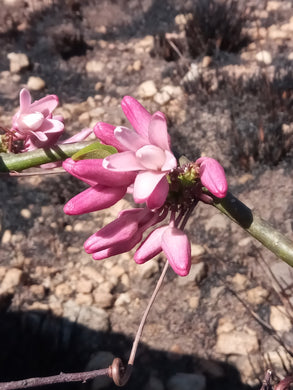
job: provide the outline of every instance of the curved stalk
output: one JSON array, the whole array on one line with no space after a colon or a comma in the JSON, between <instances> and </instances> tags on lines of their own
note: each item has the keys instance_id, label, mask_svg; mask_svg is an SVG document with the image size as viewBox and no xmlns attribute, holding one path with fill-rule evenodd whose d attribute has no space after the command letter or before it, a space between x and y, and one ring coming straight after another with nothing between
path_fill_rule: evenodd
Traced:
<instances>
[{"instance_id":1,"label":"curved stalk","mask_svg":"<svg viewBox=\"0 0 293 390\"><path fill-rule=\"evenodd\" d=\"M85 142L80 142L68 144L62 144L56 145L50 148L42 149L37 149L29 152L16 154L10 153L0 153L0 172L19 171L51 162L62 161L71 156L78 151L86 146L90 145L94 141L87 141Z\"/></svg>"},{"instance_id":2,"label":"curved stalk","mask_svg":"<svg viewBox=\"0 0 293 390\"><path fill-rule=\"evenodd\" d=\"M278 257L293 267L293 242L275 229L268 223L253 213L254 212L232 194L228 192L226 198L214 200L213 206L223 213L240 226L272 252Z\"/></svg>"}]
</instances>

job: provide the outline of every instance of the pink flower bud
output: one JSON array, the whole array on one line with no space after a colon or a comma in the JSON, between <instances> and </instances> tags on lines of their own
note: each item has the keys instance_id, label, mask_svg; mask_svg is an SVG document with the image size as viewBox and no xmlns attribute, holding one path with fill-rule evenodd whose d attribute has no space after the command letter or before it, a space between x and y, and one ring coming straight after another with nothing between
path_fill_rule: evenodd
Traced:
<instances>
[{"instance_id":1,"label":"pink flower bud","mask_svg":"<svg viewBox=\"0 0 293 390\"><path fill-rule=\"evenodd\" d=\"M219 198L223 198L226 196L228 188L227 182L225 174L223 167L219 163L219 162L214 159L206 157L202 157L195 161L200 167L200 173L199 171L201 181L203 185L215 196Z\"/></svg>"}]
</instances>

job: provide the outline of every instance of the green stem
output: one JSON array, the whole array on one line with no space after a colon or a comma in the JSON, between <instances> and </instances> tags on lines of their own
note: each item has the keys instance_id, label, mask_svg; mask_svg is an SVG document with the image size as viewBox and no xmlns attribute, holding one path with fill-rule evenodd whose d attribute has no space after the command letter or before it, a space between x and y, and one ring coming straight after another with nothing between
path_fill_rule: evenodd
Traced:
<instances>
[{"instance_id":1,"label":"green stem","mask_svg":"<svg viewBox=\"0 0 293 390\"><path fill-rule=\"evenodd\" d=\"M256 215L243 203L230 193L223 199L214 201L213 206L223 213L239 225L245 230L281 259L293 267L293 242L277 231L273 227Z\"/></svg>"},{"instance_id":2,"label":"green stem","mask_svg":"<svg viewBox=\"0 0 293 390\"><path fill-rule=\"evenodd\" d=\"M51 162L62 161L71 156L78 151L83 148L91 144L94 141L88 141L84 142L80 142L69 144L60 144L50 148L42 149L37 149L33 151L18 154L8 153L0 153L0 172L19 171Z\"/></svg>"}]
</instances>

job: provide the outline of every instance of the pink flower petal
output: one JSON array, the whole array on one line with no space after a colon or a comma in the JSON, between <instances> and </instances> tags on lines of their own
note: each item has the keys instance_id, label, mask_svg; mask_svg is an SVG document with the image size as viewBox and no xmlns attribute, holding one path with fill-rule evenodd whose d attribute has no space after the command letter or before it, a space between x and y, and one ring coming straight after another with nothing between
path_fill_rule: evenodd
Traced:
<instances>
[{"instance_id":1,"label":"pink flower petal","mask_svg":"<svg viewBox=\"0 0 293 390\"><path fill-rule=\"evenodd\" d=\"M27 112L28 109L31 104L31 97L30 93L27 89L23 88L20 92L20 107L19 114L21 114Z\"/></svg>"},{"instance_id":2,"label":"pink flower petal","mask_svg":"<svg viewBox=\"0 0 293 390\"><path fill-rule=\"evenodd\" d=\"M195 162L200 165L200 178L203 185L215 196L219 198L224 198L227 194L228 186L225 174L223 167L219 163L219 162L214 159L206 157L202 157Z\"/></svg>"},{"instance_id":3,"label":"pink flower petal","mask_svg":"<svg viewBox=\"0 0 293 390\"><path fill-rule=\"evenodd\" d=\"M159 182L149 197L147 198L146 203L149 209L156 209L161 207L165 203L169 190L169 185L166 177L163 177Z\"/></svg>"},{"instance_id":4,"label":"pink flower petal","mask_svg":"<svg viewBox=\"0 0 293 390\"><path fill-rule=\"evenodd\" d=\"M162 226L152 231L135 252L134 259L137 264L142 264L151 259L161 252L162 251L161 242L162 236L164 232L168 227L169 226Z\"/></svg>"},{"instance_id":5,"label":"pink flower petal","mask_svg":"<svg viewBox=\"0 0 293 390\"><path fill-rule=\"evenodd\" d=\"M93 131L93 130L89 128L84 128L86 129L83 129L79 132L73 136L67 139L60 142L60 144L66 144L73 143L85 140ZM54 119L56 119L55 116Z\"/></svg>"},{"instance_id":6,"label":"pink flower petal","mask_svg":"<svg viewBox=\"0 0 293 390\"><path fill-rule=\"evenodd\" d=\"M121 104L123 112L137 133L142 136L148 141L148 130L151 119L151 115L137 100L130 96L125 96L122 100Z\"/></svg>"},{"instance_id":7,"label":"pink flower petal","mask_svg":"<svg viewBox=\"0 0 293 390\"><path fill-rule=\"evenodd\" d=\"M191 265L191 248L190 243L186 234L180 230L174 227L170 227L164 231L162 237L162 248L171 266L176 273L180 276L185 276L189 273Z\"/></svg>"},{"instance_id":8,"label":"pink flower petal","mask_svg":"<svg viewBox=\"0 0 293 390\"><path fill-rule=\"evenodd\" d=\"M128 152L123 152L114 154L106 157L103 162L103 165L105 169L112 170L119 172L128 171L135 171L144 169L144 168L138 161L134 153L130 151L126 151Z\"/></svg>"},{"instance_id":9,"label":"pink flower petal","mask_svg":"<svg viewBox=\"0 0 293 390\"><path fill-rule=\"evenodd\" d=\"M156 113L152 115L151 120L149 126L149 137L150 143L159 147L164 150L169 150L170 152L170 137L167 130L167 122L164 114L160 112L156 112Z\"/></svg>"},{"instance_id":10,"label":"pink flower petal","mask_svg":"<svg viewBox=\"0 0 293 390\"><path fill-rule=\"evenodd\" d=\"M69 158L63 162L63 168L71 174L76 177L91 185L95 185L98 183L107 186L111 186L115 187L120 186L127 186L131 184L135 179L136 174L132 172L118 172L106 170L103 166L103 159L90 159L75 161Z\"/></svg>"},{"instance_id":11,"label":"pink flower petal","mask_svg":"<svg viewBox=\"0 0 293 390\"><path fill-rule=\"evenodd\" d=\"M159 171L161 170L161 168L165 162L165 154L163 150L158 147L154 145L146 145L137 150L135 154L138 162L146 169L150 170Z\"/></svg>"},{"instance_id":12,"label":"pink flower petal","mask_svg":"<svg viewBox=\"0 0 293 390\"><path fill-rule=\"evenodd\" d=\"M165 150L165 161L163 166L161 167L161 171L169 171L177 167L177 161L175 157L171 151Z\"/></svg>"},{"instance_id":13,"label":"pink flower petal","mask_svg":"<svg viewBox=\"0 0 293 390\"><path fill-rule=\"evenodd\" d=\"M77 195L67 202L64 208L64 212L69 215L77 215L91 212L101 210L107 208L111 206L120 200L125 195L127 187L109 187L98 184L94 187L88 189Z\"/></svg>"},{"instance_id":14,"label":"pink flower petal","mask_svg":"<svg viewBox=\"0 0 293 390\"><path fill-rule=\"evenodd\" d=\"M114 131L116 127L106 123L102 122L99 122L95 125L93 130L96 136L103 144L110 145L114 147L119 151L117 152L124 151L125 149L116 138L114 134Z\"/></svg>"},{"instance_id":15,"label":"pink flower petal","mask_svg":"<svg viewBox=\"0 0 293 390\"><path fill-rule=\"evenodd\" d=\"M40 112L46 117L50 115L57 106L59 102L58 96L54 95L48 95L43 98L39 100L37 100L30 105L30 111L36 111Z\"/></svg>"},{"instance_id":16,"label":"pink flower petal","mask_svg":"<svg viewBox=\"0 0 293 390\"><path fill-rule=\"evenodd\" d=\"M114 134L117 140L124 146L126 150L135 151L140 148L146 144L146 140L141 136L138 134L133 130L120 126L122 127L116 127L115 131L114 129Z\"/></svg>"},{"instance_id":17,"label":"pink flower petal","mask_svg":"<svg viewBox=\"0 0 293 390\"><path fill-rule=\"evenodd\" d=\"M123 244L126 241L132 238L137 231L138 225L134 220L128 220L127 217L120 217L107 225L101 229L96 233L87 239L84 245L84 247L87 253L92 253L101 251L115 245Z\"/></svg>"},{"instance_id":18,"label":"pink flower petal","mask_svg":"<svg viewBox=\"0 0 293 390\"><path fill-rule=\"evenodd\" d=\"M47 136L44 132L40 131L31 131L29 132L32 139L32 142L35 143L34 141L34 138L38 139L36 140L35 140L36 142L39 141L42 143L44 143L48 141L48 137Z\"/></svg>"},{"instance_id":19,"label":"pink flower petal","mask_svg":"<svg viewBox=\"0 0 293 390\"><path fill-rule=\"evenodd\" d=\"M121 244L114 245L107 249L95 253L94 252L92 256L94 260L100 260L126 252L130 251L137 243L141 241L142 237L141 233L137 232L130 240L125 242Z\"/></svg>"},{"instance_id":20,"label":"pink flower petal","mask_svg":"<svg viewBox=\"0 0 293 390\"><path fill-rule=\"evenodd\" d=\"M145 171L141 172L139 172L136 177L134 184L134 190L133 195L135 202L140 203L141 203L145 202L148 197L149 197L156 187L160 181L166 174L161 172Z\"/></svg>"}]
</instances>

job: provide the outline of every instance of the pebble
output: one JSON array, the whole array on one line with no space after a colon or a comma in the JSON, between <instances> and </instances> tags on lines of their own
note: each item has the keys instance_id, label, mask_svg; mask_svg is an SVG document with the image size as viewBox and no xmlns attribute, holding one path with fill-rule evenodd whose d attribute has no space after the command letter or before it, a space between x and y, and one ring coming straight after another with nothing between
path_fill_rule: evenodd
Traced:
<instances>
[{"instance_id":1,"label":"pebble","mask_svg":"<svg viewBox=\"0 0 293 390\"><path fill-rule=\"evenodd\" d=\"M258 286L256 287L251 289L246 292L245 291L247 301L252 304L256 304L256 305L264 303L267 299L269 295L269 291L260 286Z\"/></svg>"},{"instance_id":2,"label":"pebble","mask_svg":"<svg viewBox=\"0 0 293 390\"><path fill-rule=\"evenodd\" d=\"M75 302L79 305L91 305L93 302L93 298L91 294L83 293L77 293L75 298Z\"/></svg>"},{"instance_id":3,"label":"pebble","mask_svg":"<svg viewBox=\"0 0 293 390\"><path fill-rule=\"evenodd\" d=\"M150 80L148 80L139 85L138 89L138 93L141 98L150 98L154 96L157 92L157 89L155 84L154 81Z\"/></svg>"},{"instance_id":4,"label":"pebble","mask_svg":"<svg viewBox=\"0 0 293 390\"><path fill-rule=\"evenodd\" d=\"M114 297L111 293L107 292L102 292L98 290L95 290L93 293L94 300L97 305L102 308L108 308L112 307L114 301Z\"/></svg>"},{"instance_id":5,"label":"pebble","mask_svg":"<svg viewBox=\"0 0 293 390\"><path fill-rule=\"evenodd\" d=\"M193 309L194 310L198 308L199 304L199 296L193 296L189 298L188 302L190 309Z\"/></svg>"},{"instance_id":6,"label":"pebble","mask_svg":"<svg viewBox=\"0 0 293 390\"><path fill-rule=\"evenodd\" d=\"M123 275L125 271L124 268L118 265L111 267L110 272L111 272L111 276L113 276L117 278L119 278Z\"/></svg>"},{"instance_id":7,"label":"pebble","mask_svg":"<svg viewBox=\"0 0 293 390\"><path fill-rule=\"evenodd\" d=\"M12 237L12 234L10 230L8 229L4 231L1 241L2 244L6 244L10 242Z\"/></svg>"},{"instance_id":8,"label":"pebble","mask_svg":"<svg viewBox=\"0 0 293 390\"><path fill-rule=\"evenodd\" d=\"M29 289L34 298L39 299L37 300L42 300L45 296L45 289L43 285L39 285L35 284L36 285L31 285Z\"/></svg>"},{"instance_id":9,"label":"pebble","mask_svg":"<svg viewBox=\"0 0 293 390\"><path fill-rule=\"evenodd\" d=\"M86 72L89 73L99 73L103 71L105 66L103 62L95 60L91 60L86 63Z\"/></svg>"},{"instance_id":10,"label":"pebble","mask_svg":"<svg viewBox=\"0 0 293 390\"><path fill-rule=\"evenodd\" d=\"M41 78L36 76L30 76L27 82L27 87L29 90L38 91L44 89L46 85L45 81Z\"/></svg>"},{"instance_id":11,"label":"pebble","mask_svg":"<svg viewBox=\"0 0 293 390\"><path fill-rule=\"evenodd\" d=\"M104 282L104 278L98 270L91 266L86 266L81 269L81 273L89 279L96 283L100 283Z\"/></svg>"},{"instance_id":12,"label":"pebble","mask_svg":"<svg viewBox=\"0 0 293 390\"><path fill-rule=\"evenodd\" d=\"M77 282L76 287L76 292L79 293L84 293L86 294L91 293L92 289L93 289L93 285L92 281L89 280L85 278L82 278Z\"/></svg>"},{"instance_id":13,"label":"pebble","mask_svg":"<svg viewBox=\"0 0 293 390\"><path fill-rule=\"evenodd\" d=\"M268 51L262 50L256 54L256 60L259 62L261 62L267 65L270 65L272 62L272 57L270 53Z\"/></svg>"},{"instance_id":14,"label":"pebble","mask_svg":"<svg viewBox=\"0 0 293 390\"><path fill-rule=\"evenodd\" d=\"M85 126L87 126L89 123L91 118L89 113L87 112L83 112L85 113L80 114L78 118L79 123Z\"/></svg>"},{"instance_id":15,"label":"pebble","mask_svg":"<svg viewBox=\"0 0 293 390\"><path fill-rule=\"evenodd\" d=\"M160 270L159 269L158 262L155 260L152 259L147 262L138 266L136 269L140 279L148 279Z\"/></svg>"},{"instance_id":16,"label":"pebble","mask_svg":"<svg viewBox=\"0 0 293 390\"><path fill-rule=\"evenodd\" d=\"M236 273L231 279L231 281L235 290L237 291L241 291L241 290L245 289L249 282L246 276L247 275L239 274L241 273Z\"/></svg>"},{"instance_id":17,"label":"pebble","mask_svg":"<svg viewBox=\"0 0 293 390\"><path fill-rule=\"evenodd\" d=\"M290 319L284 307L280 305L278 306L271 306L270 309L270 316L269 321L271 326L277 331L283 332L290 331L292 327Z\"/></svg>"},{"instance_id":18,"label":"pebble","mask_svg":"<svg viewBox=\"0 0 293 390\"><path fill-rule=\"evenodd\" d=\"M191 267L189 274L186 276L181 278L177 278L177 282L178 286L182 287L191 284L195 285L200 283L207 275L207 267L205 263L201 262L196 264L192 264Z\"/></svg>"},{"instance_id":19,"label":"pebble","mask_svg":"<svg viewBox=\"0 0 293 390\"><path fill-rule=\"evenodd\" d=\"M119 295L115 302L115 306L122 306L127 305L131 302L131 298L129 293L125 292L127 293L123 293Z\"/></svg>"},{"instance_id":20,"label":"pebble","mask_svg":"<svg viewBox=\"0 0 293 390\"><path fill-rule=\"evenodd\" d=\"M11 52L12 53L8 53L7 58L9 59L10 63L10 72L13 73L18 73L28 68L30 64L29 59L27 55L23 53L19 53Z\"/></svg>"},{"instance_id":21,"label":"pebble","mask_svg":"<svg viewBox=\"0 0 293 390\"><path fill-rule=\"evenodd\" d=\"M65 299L69 298L71 295L73 290L72 289L70 285L66 283L62 283L58 285L57 285L55 289L55 294L58 298Z\"/></svg>"},{"instance_id":22,"label":"pebble","mask_svg":"<svg viewBox=\"0 0 293 390\"><path fill-rule=\"evenodd\" d=\"M95 91L98 91L96 92L101 91L104 89L104 84L101 82L97 82L95 85Z\"/></svg>"},{"instance_id":23,"label":"pebble","mask_svg":"<svg viewBox=\"0 0 293 390\"><path fill-rule=\"evenodd\" d=\"M168 103L171 99L171 97L169 93L165 91L160 91L162 92L158 92L155 94L153 99L155 103L157 103L159 105L164 105Z\"/></svg>"},{"instance_id":24,"label":"pebble","mask_svg":"<svg viewBox=\"0 0 293 390\"><path fill-rule=\"evenodd\" d=\"M258 351L258 340L256 335L253 331L247 332L235 330L233 332L232 330L226 333L222 333L218 334L218 335L215 347L215 352L227 355L233 354L238 355L246 355L250 353Z\"/></svg>"},{"instance_id":25,"label":"pebble","mask_svg":"<svg viewBox=\"0 0 293 390\"><path fill-rule=\"evenodd\" d=\"M109 319L108 315L106 311L100 308L90 306L88 307L79 307L79 313L77 319L77 323L81 324L85 326L90 329L97 331L101 331L105 332L109 330Z\"/></svg>"},{"instance_id":26,"label":"pebble","mask_svg":"<svg viewBox=\"0 0 293 390\"><path fill-rule=\"evenodd\" d=\"M5 293L12 290L13 291L15 287L16 287L21 283L23 275L23 271L17 268L10 268L6 273L1 284L0 290L0 294Z\"/></svg>"},{"instance_id":27,"label":"pebble","mask_svg":"<svg viewBox=\"0 0 293 390\"><path fill-rule=\"evenodd\" d=\"M202 256L205 252L205 248L203 246L196 244L191 243L191 253L192 257L198 257Z\"/></svg>"},{"instance_id":28,"label":"pebble","mask_svg":"<svg viewBox=\"0 0 293 390\"><path fill-rule=\"evenodd\" d=\"M209 67L212 61L212 57L208 56L204 56L202 60L202 63L201 64L203 68L205 68Z\"/></svg>"},{"instance_id":29,"label":"pebble","mask_svg":"<svg viewBox=\"0 0 293 390\"><path fill-rule=\"evenodd\" d=\"M31 211L28 209L22 209L20 212L21 216L25 219L30 219L31 217Z\"/></svg>"},{"instance_id":30,"label":"pebble","mask_svg":"<svg viewBox=\"0 0 293 390\"><path fill-rule=\"evenodd\" d=\"M177 374L173 376L168 380L167 385L167 390L205 390L206 388L206 379L203 375L199 374L183 373L177 373Z\"/></svg>"}]
</instances>

